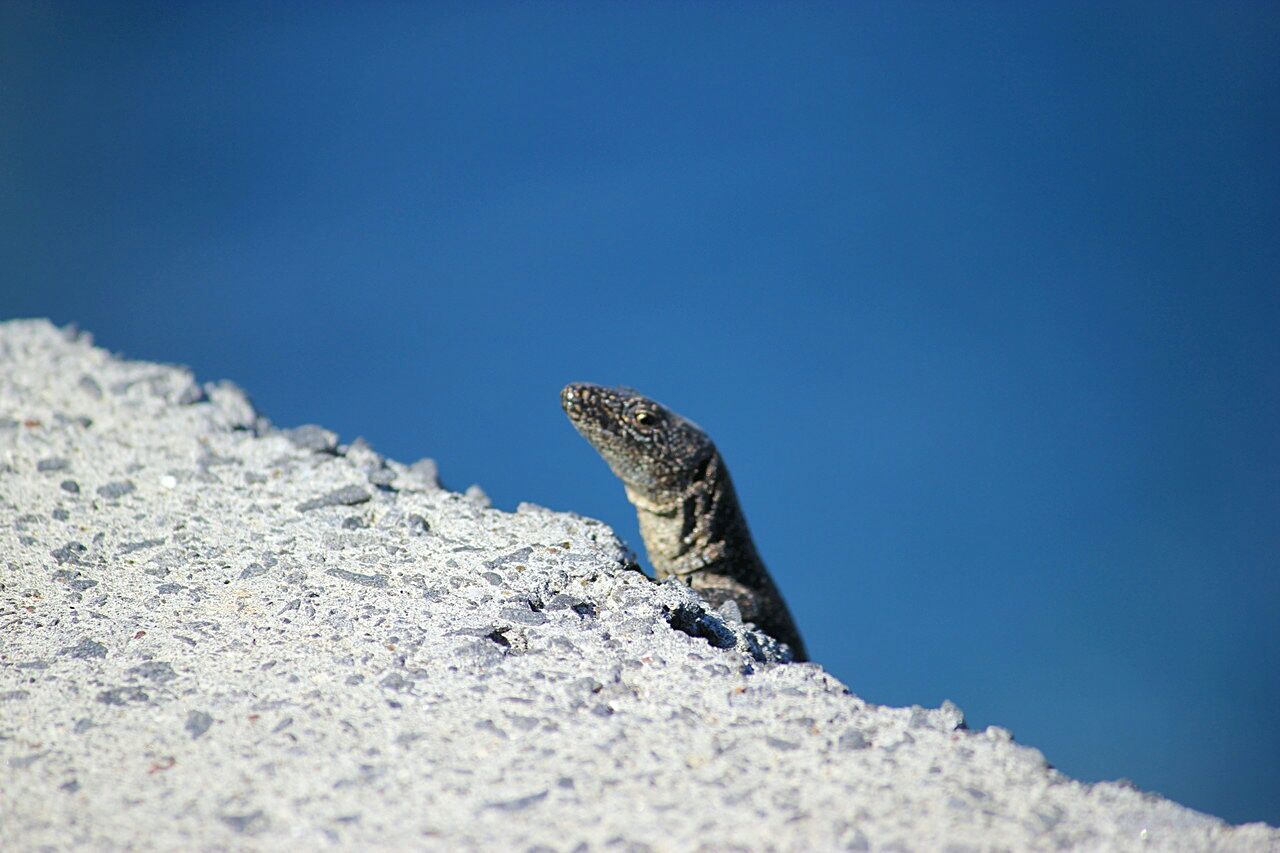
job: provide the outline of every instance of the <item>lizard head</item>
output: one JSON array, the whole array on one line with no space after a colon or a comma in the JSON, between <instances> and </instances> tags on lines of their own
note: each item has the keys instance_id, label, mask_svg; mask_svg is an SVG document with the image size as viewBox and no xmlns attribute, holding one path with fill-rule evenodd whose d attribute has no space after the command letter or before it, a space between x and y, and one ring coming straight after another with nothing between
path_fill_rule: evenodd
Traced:
<instances>
[{"instance_id":1,"label":"lizard head","mask_svg":"<svg viewBox=\"0 0 1280 853\"><path fill-rule=\"evenodd\" d=\"M629 494L656 503L664 503L684 493L687 487L704 476L716 449L703 430L666 407L630 389L606 387L583 383L566 385L561 394L562 406L572 424L603 458L627 487Z\"/></svg>"}]
</instances>

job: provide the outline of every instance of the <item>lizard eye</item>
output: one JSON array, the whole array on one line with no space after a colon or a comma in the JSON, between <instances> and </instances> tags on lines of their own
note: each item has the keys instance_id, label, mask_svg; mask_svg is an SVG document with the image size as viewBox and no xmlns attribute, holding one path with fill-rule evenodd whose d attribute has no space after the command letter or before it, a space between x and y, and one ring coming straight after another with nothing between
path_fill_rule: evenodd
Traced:
<instances>
[{"instance_id":1,"label":"lizard eye","mask_svg":"<svg viewBox=\"0 0 1280 853\"><path fill-rule=\"evenodd\" d=\"M646 410L640 410L635 413L633 417L637 425L644 427L650 427L655 426L658 422L658 418L656 414Z\"/></svg>"}]
</instances>

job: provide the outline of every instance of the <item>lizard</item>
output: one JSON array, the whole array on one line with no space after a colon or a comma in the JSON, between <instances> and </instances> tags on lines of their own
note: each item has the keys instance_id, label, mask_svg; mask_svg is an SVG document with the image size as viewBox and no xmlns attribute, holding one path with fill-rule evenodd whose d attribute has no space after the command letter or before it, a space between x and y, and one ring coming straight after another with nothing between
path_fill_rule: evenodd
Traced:
<instances>
[{"instance_id":1,"label":"lizard","mask_svg":"<svg viewBox=\"0 0 1280 853\"><path fill-rule=\"evenodd\" d=\"M622 482L628 498L636 510L645 547L658 579L675 578L698 592L716 609L732 600L744 619L790 647L793 661L807 660L805 648L787 605L757 552L725 463L705 431L667 407L628 388L612 388L585 383L571 383L561 391L561 404L570 422L603 459Z\"/></svg>"}]
</instances>

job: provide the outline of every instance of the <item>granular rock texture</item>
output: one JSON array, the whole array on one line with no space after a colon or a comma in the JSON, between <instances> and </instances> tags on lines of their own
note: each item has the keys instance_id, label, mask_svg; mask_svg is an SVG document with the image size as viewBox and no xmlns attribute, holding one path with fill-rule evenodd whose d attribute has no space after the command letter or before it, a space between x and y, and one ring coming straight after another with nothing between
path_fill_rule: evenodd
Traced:
<instances>
[{"instance_id":1,"label":"granular rock texture","mask_svg":"<svg viewBox=\"0 0 1280 853\"><path fill-rule=\"evenodd\" d=\"M1238 828L1120 784L1080 785L1049 768L1039 752L1013 743L1004 730L967 731L958 709L886 708L865 704L815 664L779 664L771 641L708 610L688 589L640 575L609 527L589 519L526 505L513 514L490 509L481 495L442 490L428 460L407 467L314 425L278 432L229 384L200 385L182 368L116 359L81 336L39 320L0 324L0 849L268 849L325 847L544 850L1134 848L1280 850L1280 833L1259 823Z\"/></svg>"}]
</instances>

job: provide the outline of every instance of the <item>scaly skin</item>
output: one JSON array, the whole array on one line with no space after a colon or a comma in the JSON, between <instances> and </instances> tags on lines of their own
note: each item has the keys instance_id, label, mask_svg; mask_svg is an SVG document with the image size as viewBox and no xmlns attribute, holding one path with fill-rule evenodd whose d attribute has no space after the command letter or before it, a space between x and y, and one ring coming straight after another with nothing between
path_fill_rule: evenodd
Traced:
<instances>
[{"instance_id":1,"label":"scaly skin","mask_svg":"<svg viewBox=\"0 0 1280 853\"><path fill-rule=\"evenodd\" d=\"M744 619L789 646L796 661L807 660L805 648L787 606L757 553L728 472L712 441L699 427L658 403L628 389L576 383L562 389L561 403L572 424L606 461L625 486L627 496L636 509L645 546L658 578L676 577L700 593L715 608L730 599L736 603Z\"/></svg>"}]
</instances>

